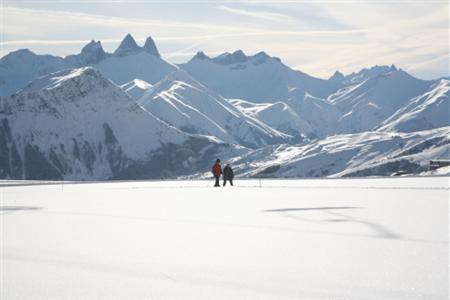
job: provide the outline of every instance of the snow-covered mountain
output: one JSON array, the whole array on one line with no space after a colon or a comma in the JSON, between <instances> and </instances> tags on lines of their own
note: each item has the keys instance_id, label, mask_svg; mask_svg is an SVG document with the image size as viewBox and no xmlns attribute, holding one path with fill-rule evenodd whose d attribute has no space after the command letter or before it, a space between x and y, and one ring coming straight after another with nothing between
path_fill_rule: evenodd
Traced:
<instances>
[{"instance_id":1,"label":"snow-covered mountain","mask_svg":"<svg viewBox=\"0 0 450 300\"><path fill-rule=\"evenodd\" d=\"M235 173L242 177L276 177L281 178L312 177L371 176L387 176L397 173L416 174L428 170L430 159L450 159L450 127L442 127L442 128L411 133L369 132L331 136L313 141L296 145L275 145L256 150L230 161L235 167Z\"/></svg>"},{"instance_id":2,"label":"snow-covered mountain","mask_svg":"<svg viewBox=\"0 0 450 300\"><path fill-rule=\"evenodd\" d=\"M225 53L213 58L211 58L202 52L197 53L188 63L178 65L189 73L195 78L216 92L227 98L233 98L242 99L254 102L275 102L285 100L291 90L295 88L321 98L326 97L340 88L342 84L338 82L316 78L299 71L294 70L283 64L279 58L271 57L264 52L260 52L254 55L248 56L240 50L230 53Z\"/></svg>"},{"instance_id":3,"label":"snow-covered mountain","mask_svg":"<svg viewBox=\"0 0 450 300\"><path fill-rule=\"evenodd\" d=\"M143 80L151 84L154 84L161 80L167 75L177 69L177 67L167 62L161 58L154 42L151 37L148 37L143 47L138 46L136 42L132 36L129 33L122 41L112 56L102 60L93 66L101 71L105 76L119 85L125 84L135 79Z\"/></svg>"},{"instance_id":4,"label":"snow-covered mountain","mask_svg":"<svg viewBox=\"0 0 450 300\"><path fill-rule=\"evenodd\" d=\"M290 140L292 137L273 129L257 119L243 113L221 96L204 86L181 69L172 73L155 85L137 101L148 111L170 124L187 132L214 136L226 142L238 144L254 148Z\"/></svg>"},{"instance_id":5,"label":"snow-covered mountain","mask_svg":"<svg viewBox=\"0 0 450 300\"><path fill-rule=\"evenodd\" d=\"M345 133L361 132L371 130L375 128L392 115L399 109L407 104L411 99L428 91L433 82L417 79L402 70L395 69L387 73L372 77L358 84L348 86L329 96L327 100L338 107L344 115L339 119L336 132Z\"/></svg>"},{"instance_id":6,"label":"snow-covered mountain","mask_svg":"<svg viewBox=\"0 0 450 300\"><path fill-rule=\"evenodd\" d=\"M28 82L34 78L72 67L69 63L60 57L49 55L37 55L27 49L22 49L9 53L0 59L0 96L13 94L15 92L23 88Z\"/></svg>"},{"instance_id":7,"label":"snow-covered mountain","mask_svg":"<svg viewBox=\"0 0 450 300\"><path fill-rule=\"evenodd\" d=\"M338 71L337 70L331 78L329 79L334 81L339 82L345 85L351 85L355 84L360 83L368 79L384 74L389 73L393 71L397 71L395 65L388 66L384 65L380 66L377 65L370 68L364 68L360 71L351 73L352 74L345 75Z\"/></svg>"},{"instance_id":8,"label":"snow-covered mountain","mask_svg":"<svg viewBox=\"0 0 450 300\"><path fill-rule=\"evenodd\" d=\"M450 103L449 99L450 91L450 81L447 79L442 79L431 87L431 90L410 100L408 104L400 109L382 123L379 130L386 131L390 131L411 132L442 127L450 125Z\"/></svg>"},{"instance_id":9,"label":"snow-covered mountain","mask_svg":"<svg viewBox=\"0 0 450 300\"><path fill-rule=\"evenodd\" d=\"M128 33L113 54L105 52L100 41L92 41L82 48L81 53L74 55L69 55L65 58L49 55L39 55L34 53L27 49L23 49L16 51L10 53L0 59L0 95L10 95L18 91L35 78L46 75L50 73L75 67L92 66L99 70L108 78L112 80L120 86L136 79L144 80L149 83L153 84L159 81L171 72L178 68L162 59L152 38L148 37L142 47L138 46L133 37Z\"/></svg>"},{"instance_id":10,"label":"snow-covered mountain","mask_svg":"<svg viewBox=\"0 0 450 300\"><path fill-rule=\"evenodd\" d=\"M296 89L292 89L289 93L286 103L304 120L308 122L312 130L314 136L322 136L334 133L336 129L336 124L342 115L342 114L338 108L324 99L317 98L303 91Z\"/></svg>"},{"instance_id":11,"label":"snow-covered mountain","mask_svg":"<svg viewBox=\"0 0 450 300\"><path fill-rule=\"evenodd\" d=\"M304 120L288 105L284 102L266 103L255 103L238 99L230 99L229 101L243 113L254 118L262 121L275 129L292 136L303 137L313 134L313 130L308 122Z\"/></svg>"},{"instance_id":12,"label":"snow-covered mountain","mask_svg":"<svg viewBox=\"0 0 450 300\"><path fill-rule=\"evenodd\" d=\"M160 120L142 108L131 98L94 68L87 67L57 72L38 79L32 82L20 92L10 96L0 98L0 117L1 121L0 134L0 178L35 179L88 179L169 177L183 173L191 173L196 169L208 169L211 162L218 156L228 157L247 151L241 147L227 145L211 138L186 134Z\"/></svg>"},{"instance_id":13,"label":"snow-covered mountain","mask_svg":"<svg viewBox=\"0 0 450 300\"><path fill-rule=\"evenodd\" d=\"M342 115L336 106L323 99L317 98L312 96L307 93L293 89L286 100L273 103L255 103L238 99L230 99L229 101L243 112L248 115L258 119L276 129L280 131L300 138L305 137L317 137L326 135L334 132L338 120Z\"/></svg>"},{"instance_id":14,"label":"snow-covered mountain","mask_svg":"<svg viewBox=\"0 0 450 300\"><path fill-rule=\"evenodd\" d=\"M448 127L450 123L449 78L428 81L417 79L395 66L376 66L346 75L337 71L327 80L313 77L284 65L281 60L261 52L249 56L240 50L211 58L200 51L189 62L176 66L163 60L151 36L140 47L129 33L112 54L104 51L100 41L90 41L78 54L62 57L35 54L27 49L12 52L0 59L0 165L0 178L75 179L137 178L177 176L206 170L217 155L224 159L235 156L234 161L245 176L264 174L272 176L314 176L387 175L395 169L424 172L419 158L448 158ZM399 145L414 152L400 155Z\"/></svg>"},{"instance_id":15,"label":"snow-covered mountain","mask_svg":"<svg viewBox=\"0 0 450 300\"><path fill-rule=\"evenodd\" d=\"M151 84L143 80L139 79L135 79L131 81L120 86L129 96L136 100L142 97L146 91L148 91L153 86Z\"/></svg>"}]
</instances>

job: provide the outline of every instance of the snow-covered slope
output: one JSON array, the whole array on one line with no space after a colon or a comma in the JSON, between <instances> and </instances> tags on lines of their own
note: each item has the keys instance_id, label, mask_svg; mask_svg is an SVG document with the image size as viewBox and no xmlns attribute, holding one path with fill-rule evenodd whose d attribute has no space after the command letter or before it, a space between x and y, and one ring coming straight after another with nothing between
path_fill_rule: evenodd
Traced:
<instances>
[{"instance_id":1,"label":"snow-covered slope","mask_svg":"<svg viewBox=\"0 0 450 300\"><path fill-rule=\"evenodd\" d=\"M214 136L226 142L244 145L250 147L258 147L279 142L288 141L291 137L275 130L258 120L244 114L218 94L213 92L194 79L188 74L181 69L170 74L166 78L155 85L138 101L144 108L159 118L184 131L192 133L197 133Z\"/></svg>"},{"instance_id":2,"label":"snow-covered slope","mask_svg":"<svg viewBox=\"0 0 450 300\"><path fill-rule=\"evenodd\" d=\"M72 67L63 58L49 55L37 55L27 49L22 49L10 53L0 59L0 96L8 95L12 94L21 89L33 78L45 75L49 73Z\"/></svg>"},{"instance_id":3,"label":"snow-covered slope","mask_svg":"<svg viewBox=\"0 0 450 300\"><path fill-rule=\"evenodd\" d=\"M424 93L429 89L433 82L418 79L401 70L394 70L388 73L369 78L361 83L343 88L334 94L328 97L328 101L337 106L343 113L338 125L337 132L346 133L360 132L374 129L398 110L409 102L411 98L415 97Z\"/></svg>"},{"instance_id":4,"label":"snow-covered slope","mask_svg":"<svg viewBox=\"0 0 450 300\"><path fill-rule=\"evenodd\" d=\"M232 53L225 53L214 58L211 58L200 52L187 63L178 65L202 83L227 98L233 98L242 99L254 102L273 102L284 100L292 88L296 88L318 97L325 97L334 92L342 85L336 82L315 78L299 71L295 71L282 63L279 58L271 57L263 52L250 56L245 55L240 49Z\"/></svg>"},{"instance_id":5,"label":"snow-covered slope","mask_svg":"<svg viewBox=\"0 0 450 300\"><path fill-rule=\"evenodd\" d=\"M240 149L219 143L206 137L190 136L168 125L141 108L117 86L107 79L98 71L90 67L58 72L36 80L29 84L23 91L8 97L0 97L0 155L0 178L63 179L143 178L179 175L179 173L191 173L193 169L204 168L209 169L209 164L220 153L225 156L239 153Z\"/></svg>"},{"instance_id":6,"label":"snow-covered slope","mask_svg":"<svg viewBox=\"0 0 450 300\"><path fill-rule=\"evenodd\" d=\"M248 101L237 99L230 99L229 102L231 103L241 111L247 115L257 119L282 132L300 138L311 135L313 130L307 121L303 120L290 106L283 102L267 103L253 103Z\"/></svg>"},{"instance_id":7,"label":"snow-covered slope","mask_svg":"<svg viewBox=\"0 0 450 300\"><path fill-rule=\"evenodd\" d=\"M231 160L231 164L235 166L237 176L264 177L318 177L329 176L333 177L348 176L388 176L398 172L403 172L409 174L418 174L428 169L430 159L450 159L450 126L432 130L410 133L367 132L355 134L336 135L306 143L295 145L283 145L271 146L254 151L244 156Z\"/></svg>"},{"instance_id":8,"label":"snow-covered slope","mask_svg":"<svg viewBox=\"0 0 450 300\"><path fill-rule=\"evenodd\" d=\"M336 129L336 124L338 120L342 115L342 114L336 106L323 99L318 98L298 89L292 89L289 93L286 103L303 119L307 121L312 129L313 136L322 136L334 133Z\"/></svg>"},{"instance_id":9,"label":"snow-covered slope","mask_svg":"<svg viewBox=\"0 0 450 300\"><path fill-rule=\"evenodd\" d=\"M400 109L385 121L384 121L379 130L386 131L392 131L411 132L421 130L431 129L450 125L450 103L449 99L450 89L450 81L447 79L442 79L432 86L430 91L429 91L424 94L414 98L404 107Z\"/></svg>"},{"instance_id":10,"label":"snow-covered slope","mask_svg":"<svg viewBox=\"0 0 450 300\"><path fill-rule=\"evenodd\" d=\"M152 86L151 84L143 80L139 79L135 79L131 81L120 86L129 96L136 100L142 97L146 91L148 91Z\"/></svg>"}]
</instances>

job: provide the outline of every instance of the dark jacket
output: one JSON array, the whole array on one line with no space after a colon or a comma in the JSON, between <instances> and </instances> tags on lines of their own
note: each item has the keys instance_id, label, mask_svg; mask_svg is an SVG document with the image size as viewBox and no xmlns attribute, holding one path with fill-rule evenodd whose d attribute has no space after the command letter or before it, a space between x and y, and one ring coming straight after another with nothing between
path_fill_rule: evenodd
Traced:
<instances>
[{"instance_id":1,"label":"dark jacket","mask_svg":"<svg viewBox=\"0 0 450 300\"><path fill-rule=\"evenodd\" d=\"M229 166L225 166L223 170L223 176L225 180L229 179L233 179L234 175L234 173L231 167Z\"/></svg>"}]
</instances>

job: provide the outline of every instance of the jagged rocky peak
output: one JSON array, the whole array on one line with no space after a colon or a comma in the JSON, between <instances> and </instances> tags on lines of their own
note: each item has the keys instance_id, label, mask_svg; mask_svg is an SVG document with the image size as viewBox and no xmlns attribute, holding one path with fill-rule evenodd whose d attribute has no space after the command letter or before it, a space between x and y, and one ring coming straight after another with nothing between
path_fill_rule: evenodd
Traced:
<instances>
[{"instance_id":1,"label":"jagged rocky peak","mask_svg":"<svg viewBox=\"0 0 450 300\"><path fill-rule=\"evenodd\" d=\"M160 55L158 51L155 43L153 39L149 36L147 38L143 47L145 51L146 51L149 53L158 57L160 57Z\"/></svg>"},{"instance_id":2,"label":"jagged rocky peak","mask_svg":"<svg viewBox=\"0 0 450 300\"><path fill-rule=\"evenodd\" d=\"M105 52L103 49L100 41L91 40L91 41L82 48L81 53L100 53L104 54Z\"/></svg>"},{"instance_id":3,"label":"jagged rocky peak","mask_svg":"<svg viewBox=\"0 0 450 300\"><path fill-rule=\"evenodd\" d=\"M224 65L228 65L232 64L250 62L255 65L261 64L271 59L274 59L278 61L282 61L278 58L269 56L266 52L262 51L250 56L245 54L242 50L237 50L232 53L227 52L211 59L216 63ZM203 59L209 58L202 52L198 52L194 58Z\"/></svg>"},{"instance_id":4,"label":"jagged rocky peak","mask_svg":"<svg viewBox=\"0 0 450 300\"><path fill-rule=\"evenodd\" d=\"M99 62L103 59L107 57L109 54L105 52L102 46L100 41L97 41L91 40L88 44L83 47L80 54L78 56L78 65L94 64ZM70 60L69 56L68 59Z\"/></svg>"},{"instance_id":5,"label":"jagged rocky peak","mask_svg":"<svg viewBox=\"0 0 450 300\"><path fill-rule=\"evenodd\" d=\"M391 71L395 71L396 69L397 68L393 65L390 66L386 65L376 65L368 69L363 69L363 70L371 72L387 73Z\"/></svg>"},{"instance_id":6,"label":"jagged rocky peak","mask_svg":"<svg viewBox=\"0 0 450 300\"><path fill-rule=\"evenodd\" d=\"M195 55L191 60L197 60L195 59L201 60L205 60L210 59L210 57L206 55L203 51L198 51Z\"/></svg>"},{"instance_id":7,"label":"jagged rocky peak","mask_svg":"<svg viewBox=\"0 0 450 300\"><path fill-rule=\"evenodd\" d=\"M389 73L397 73L398 69L393 65L389 66L390 65L376 65L369 68L364 68L360 70L360 71L356 73L354 72L346 76L345 75L346 82L347 81L351 83L358 83L370 78L374 78L380 76L385 75Z\"/></svg>"},{"instance_id":8,"label":"jagged rocky peak","mask_svg":"<svg viewBox=\"0 0 450 300\"><path fill-rule=\"evenodd\" d=\"M225 65L245 62L249 59L248 58L242 50L237 50L232 53L227 52L220 55L214 58L213 61L217 63Z\"/></svg>"},{"instance_id":9,"label":"jagged rocky peak","mask_svg":"<svg viewBox=\"0 0 450 300\"><path fill-rule=\"evenodd\" d=\"M160 57L160 55L155 43L153 39L149 36L146 40L143 47L140 47L132 36L131 34L127 34L120 44L118 48L115 51L113 55L121 57L126 56L131 54L135 54L144 51L150 54L155 56Z\"/></svg>"},{"instance_id":10,"label":"jagged rocky peak","mask_svg":"<svg viewBox=\"0 0 450 300\"><path fill-rule=\"evenodd\" d=\"M115 50L114 55L119 57L128 55L136 53L142 50L142 48L138 46L135 40L132 36L132 35L128 33L122 41L117 49Z\"/></svg>"},{"instance_id":11,"label":"jagged rocky peak","mask_svg":"<svg viewBox=\"0 0 450 300\"><path fill-rule=\"evenodd\" d=\"M328 79L331 81L341 81L345 79L345 78L344 74L337 70L336 70L334 74Z\"/></svg>"},{"instance_id":12,"label":"jagged rocky peak","mask_svg":"<svg viewBox=\"0 0 450 300\"><path fill-rule=\"evenodd\" d=\"M71 55L66 56L65 60L72 66L77 67L99 63L100 61L108 57L110 54L106 53L103 49L100 41L91 40L89 43L84 46L79 54Z\"/></svg>"},{"instance_id":13,"label":"jagged rocky peak","mask_svg":"<svg viewBox=\"0 0 450 300\"><path fill-rule=\"evenodd\" d=\"M251 57L251 59L254 65L261 64L267 61L272 58L266 52L262 51L260 51ZM273 59L278 59L276 60L280 61L279 59L275 58Z\"/></svg>"},{"instance_id":14,"label":"jagged rocky peak","mask_svg":"<svg viewBox=\"0 0 450 300\"><path fill-rule=\"evenodd\" d=\"M231 54L231 58L232 57L237 60L246 60L247 58L247 57L243 51L241 50L237 50Z\"/></svg>"},{"instance_id":15,"label":"jagged rocky peak","mask_svg":"<svg viewBox=\"0 0 450 300\"><path fill-rule=\"evenodd\" d=\"M257 53L252 57L259 58L269 59L270 57L266 52L262 51L261 51Z\"/></svg>"}]
</instances>

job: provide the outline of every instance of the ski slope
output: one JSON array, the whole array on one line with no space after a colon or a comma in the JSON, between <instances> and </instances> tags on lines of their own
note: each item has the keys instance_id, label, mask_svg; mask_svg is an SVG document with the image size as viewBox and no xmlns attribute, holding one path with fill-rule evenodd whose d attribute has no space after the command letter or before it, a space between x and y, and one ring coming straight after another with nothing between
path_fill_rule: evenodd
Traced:
<instances>
[{"instance_id":1,"label":"ski slope","mask_svg":"<svg viewBox=\"0 0 450 300\"><path fill-rule=\"evenodd\" d=\"M1 264L0 299L202 299L412 299L443 300L449 298L449 177L430 177L424 178L350 179L284 180L237 180L234 187L212 188L212 181L156 181L71 184L47 184L40 182L2 181L0 186Z\"/></svg>"}]
</instances>

